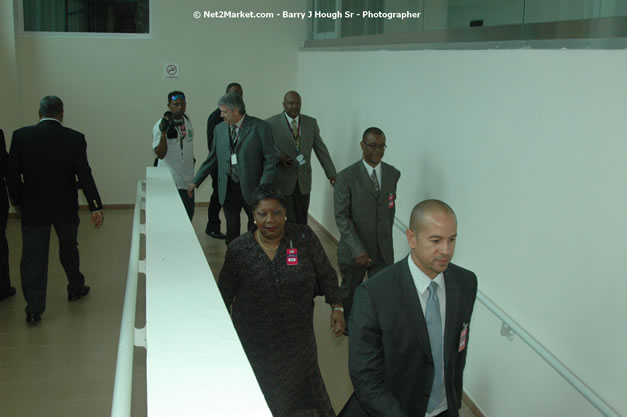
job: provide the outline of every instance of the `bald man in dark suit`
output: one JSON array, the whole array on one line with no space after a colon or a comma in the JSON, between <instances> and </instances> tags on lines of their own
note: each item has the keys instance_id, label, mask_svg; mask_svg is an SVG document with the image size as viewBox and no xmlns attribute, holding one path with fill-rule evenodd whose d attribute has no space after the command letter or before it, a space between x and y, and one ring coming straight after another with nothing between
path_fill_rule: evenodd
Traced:
<instances>
[{"instance_id":1,"label":"bald man in dark suit","mask_svg":"<svg viewBox=\"0 0 627 417\"><path fill-rule=\"evenodd\" d=\"M457 235L457 221L454 211L445 203L438 200L426 200L413 207L409 229L406 233L411 252L409 256L382 271L358 287L355 292L353 311L349 319L349 370L355 392L339 416L348 417L459 417L463 390L463 373L466 361L470 323L477 291L477 279L474 273L450 262L453 257Z\"/></svg>"}]
</instances>

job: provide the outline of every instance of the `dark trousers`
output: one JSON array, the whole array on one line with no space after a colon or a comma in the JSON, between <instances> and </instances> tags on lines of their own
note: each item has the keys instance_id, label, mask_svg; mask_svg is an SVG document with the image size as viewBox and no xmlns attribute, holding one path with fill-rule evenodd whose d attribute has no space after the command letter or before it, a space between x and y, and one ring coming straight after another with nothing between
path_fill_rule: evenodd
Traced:
<instances>
[{"instance_id":1,"label":"dark trousers","mask_svg":"<svg viewBox=\"0 0 627 417\"><path fill-rule=\"evenodd\" d=\"M343 303L345 320L348 321L348 320L352 306L355 288L362 282L367 271L369 278L372 277L387 266L380 255L375 256L371 256L372 262L369 267L358 266L355 262L348 264L340 263L339 265L342 278L340 289Z\"/></svg>"},{"instance_id":2,"label":"dark trousers","mask_svg":"<svg viewBox=\"0 0 627 417\"><path fill-rule=\"evenodd\" d=\"M77 237L79 222L71 223L39 225L22 225L22 236L23 242L22 257L20 267L23 293L27 304L26 313L41 313L45 312L48 268L48 257L51 226L54 226L59 242L59 257L68 279L67 292L75 292L81 289L84 284L84 277L79 270L79 257Z\"/></svg>"},{"instance_id":3,"label":"dark trousers","mask_svg":"<svg viewBox=\"0 0 627 417\"><path fill-rule=\"evenodd\" d=\"M226 197L223 206L224 213L226 220L226 239L225 241L227 245L240 235L241 229L240 213L242 208L244 209L248 217L247 230L251 229L254 223L253 219L252 210L245 201L241 191L240 184L233 181L229 178L228 180Z\"/></svg>"},{"instance_id":4,"label":"dark trousers","mask_svg":"<svg viewBox=\"0 0 627 417\"><path fill-rule=\"evenodd\" d=\"M178 190L178 191L184 206L187 214L191 222L194 214L195 199L193 195L190 199L187 193L187 190L179 189Z\"/></svg>"},{"instance_id":5,"label":"dark trousers","mask_svg":"<svg viewBox=\"0 0 627 417\"><path fill-rule=\"evenodd\" d=\"M7 294L11 285L9 271L9 261L8 256L9 248L6 236L6 230L8 215L8 207L5 209L0 209L0 295Z\"/></svg>"},{"instance_id":6,"label":"dark trousers","mask_svg":"<svg viewBox=\"0 0 627 417\"><path fill-rule=\"evenodd\" d=\"M222 207L219 201L219 195L218 184L217 171L211 174L213 190L210 199L208 209L208 221L205 232L208 234L212 232L221 232L221 221L219 215L220 211Z\"/></svg>"},{"instance_id":7,"label":"dark trousers","mask_svg":"<svg viewBox=\"0 0 627 417\"><path fill-rule=\"evenodd\" d=\"M301 194L298 183L298 181L291 195L286 196L286 203L287 221L299 224L307 224L308 216L308 209L310 202L310 194Z\"/></svg>"}]
</instances>

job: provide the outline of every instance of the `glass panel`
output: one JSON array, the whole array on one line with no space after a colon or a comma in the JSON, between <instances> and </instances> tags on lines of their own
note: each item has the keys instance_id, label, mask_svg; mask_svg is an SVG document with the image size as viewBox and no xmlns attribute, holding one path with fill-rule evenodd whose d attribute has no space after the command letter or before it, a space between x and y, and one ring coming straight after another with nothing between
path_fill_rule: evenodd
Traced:
<instances>
[{"instance_id":1,"label":"glass panel","mask_svg":"<svg viewBox=\"0 0 627 417\"><path fill-rule=\"evenodd\" d=\"M510 24L518 24L523 23L524 0L450 0L448 10L448 21L447 28L451 29L484 26L490 26Z\"/></svg>"},{"instance_id":2,"label":"glass panel","mask_svg":"<svg viewBox=\"0 0 627 417\"><path fill-rule=\"evenodd\" d=\"M320 39L316 32L327 32L328 38L384 34L396 34L468 28L473 27L530 24L574 20L627 16L627 0L315 0L314 11L318 10L328 12L342 11L343 17L339 19L313 19L314 39ZM409 18L389 17L390 13L408 13L420 13L420 18ZM373 17L364 17L364 10L374 13L383 12L383 16ZM347 17L346 11L354 13L353 17ZM439 36L445 42L448 35ZM509 35L503 40L514 40ZM528 34L523 27L519 32ZM586 33L579 37L586 38ZM542 39L541 32L538 39ZM499 40L497 36L493 40Z\"/></svg>"},{"instance_id":3,"label":"glass panel","mask_svg":"<svg viewBox=\"0 0 627 417\"><path fill-rule=\"evenodd\" d=\"M351 36L370 35L383 33L383 19L379 18L366 18L356 15L351 18L342 18L341 37ZM343 0L342 5L342 12L350 11L362 15L364 11L374 12L379 12L384 11L383 4L383 0Z\"/></svg>"},{"instance_id":4,"label":"glass panel","mask_svg":"<svg viewBox=\"0 0 627 417\"><path fill-rule=\"evenodd\" d=\"M433 9L429 11L428 16L423 9L424 5L423 0L387 0L385 3L385 11L392 13L396 12L401 13L408 12L421 13L420 18L388 19L382 20L383 26L383 33L400 33L422 31L425 17L429 18L431 24L433 24L436 29L438 20L437 17L442 4L447 5L445 0L435 3Z\"/></svg>"},{"instance_id":5,"label":"glass panel","mask_svg":"<svg viewBox=\"0 0 627 417\"><path fill-rule=\"evenodd\" d=\"M149 0L23 0L24 30L29 31L71 32L115 33L149 33Z\"/></svg>"},{"instance_id":6,"label":"glass panel","mask_svg":"<svg viewBox=\"0 0 627 417\"><path fill-rule=\"evenodd\" d=\"M325 18L316 18L315 21L315 33L322 33L335 32L335 21L331 19ZM336 0L317 0L318 8L315 10L325 13L331 13L336 11Z\"/></svg>"}]
</instances>

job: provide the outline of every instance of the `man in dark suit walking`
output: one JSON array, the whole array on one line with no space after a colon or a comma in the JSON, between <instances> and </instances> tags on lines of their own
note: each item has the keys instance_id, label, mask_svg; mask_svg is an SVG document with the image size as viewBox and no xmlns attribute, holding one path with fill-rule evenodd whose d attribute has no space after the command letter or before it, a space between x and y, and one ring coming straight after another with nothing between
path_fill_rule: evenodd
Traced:
<instances>
[{"instance_id":1,"label":"man in dark suit walking","mask_svg":"<svg viewBox=\"0 0 627 417\"><path fill-rule=\"evenodd\" d=\"M450 262L453 257L457 235L457 221L454 211L445 203L438 200L425 200L414 207L406 235L411 251L409 256L381 272L358 287L355 292L353 312L349 319L349 369L355 392L340 415L346 417L458 417L463 393L463 373L466 360L470 322L477 291L477 279L474 273Z\"/></svg>"},{"instance_id":2,"label":"man in dark suit walking","mask_svg":"<svg viewBox=\"0 0 627 417\"><path fill-rule=\"evenodd\" d=\"M224 122L217 125L214 131L214 143L211 151L206 161L201 165L188 189L190 195L206 178L217 164L219 197L227 222L226 245L240 235L240 214L243 207L248 217L248 230L253 226L253 220L250 197L252 192L259 184L272 182L275 171L275 154L271 131L267 123L255 117L246 114L245 105L241 96L234 92L225 94L218 102Z\"/></svg>"},{"instance_id":3,"label":"man in dark suit walking","mask_svg":"<svg viewBox=\"0 0 627 417\"><path fill-rule=\"evenodd\" d=\"M342 170L337 176L334 191L334 203L336 223L341 234L338 246L338 261L342 277L341 290L346 319L350 314L354 290L362 281L367 271L369 278L394 262L392 231L394 221L397 183L400 177L400 172L392 166L382 161L386 145L386 137L380 128L372 127L365 130L361 140L362 160Z\"/></svg>"},{"instance_id":4,"label":"man in dark suit walking","mask_svg":"<svg viewBox=\"0 0 627 417\"><path fill-rule=\"evenodd\" d=\"M226 236L220 231L221 223L219 214L222 207L219 198L218 184L217 167L210 173L212 181L212 192L208 207L208 222L205 231L205 233L213 238L225 240ZM211 151L214 140L214 131L216 126L223 122L220 109L219 107L209 115L207 123L207 141L209 154ZM243 97L243 90L241 85L236 82L231 82L226 89L226 93L234 92Z\"/></svg>"},{"instance_id":5,"label":"man in dark suit walking","mask_svg":"<svg viewBox=\"0 0 627 417\"><path fill-rule=\"evenodd\" d=\"M287 206L287 217L288 221L300 224L307 224L308 209L309 205L312 179L311 153L313 149L332 186L335 182L336 171L326 146L320 136L320 131L316 119L300 113L301 107L301 96L295 91L289 91L284 96L283 105L284 111L266 120L271 128L277 155L277 171L275 175L273 184L275 188L283 193L286 198Z\"/></svg>"},{"instance_id":6,"label":"man in dark suit walking","mask_svg":"<svg viewBox=\"0 0 627 417\"><path fill-rule=\"evenodd\" d=\"M23 248L20 268L23 292L26 300L26 320L30 323L38 322L45 309L50 228L54 226L59 242L59 257L68 279L67 292L69 301L74 301L88 294L90 287L84 284L85 279L79 269L79 254L77 246L77 235L79 222L78 211L78 187L83 190L91 212L91 221L98 230L104 221L101 200L88 163L84 134L62 126L63 102L56 96L47 96L41 99L39 113L40 121L37 125L21 128L13 133L7 172L7 183L12 204L21 215Z\"/></svg>"},{"instance_id":7,"label":"man in dark suit walking","mask_svg":"<svg viewBox=\"0 0 627 417\"><path fill-rule=\"evenodd\" d=\"M8 154L6 150L6 146L4 133L0 128L0 301L15 295L16 291L15 287L11 286L9 271L9 262L8 255L9 249L6 237L6 229L8 217L9 202L5 182Z\"/></svg>"}]
</instances>

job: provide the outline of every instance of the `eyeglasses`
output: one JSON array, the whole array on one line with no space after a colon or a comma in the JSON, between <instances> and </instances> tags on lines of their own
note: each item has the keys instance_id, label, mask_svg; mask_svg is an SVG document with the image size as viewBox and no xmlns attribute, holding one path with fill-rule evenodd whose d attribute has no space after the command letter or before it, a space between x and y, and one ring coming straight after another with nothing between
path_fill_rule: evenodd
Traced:
<instances>
[{"instance_id":1,"label":"eyeglasses","mask_svg":"<svg viewBox=\"0 0 627 417\"><path fill-rule=\"evenodd\" d=\"M370 150L376 150L374 149L383 150L387 149L387 145L385 144L374 144L367 143L362 141L362 143L370 148Z\"/></svg>"},{"instance_id":2,"label":"eyeglasses","mask_svg":"<svg viewBox=\"0 0 627 417\"><path fill-rule=\"evenodd\" d=\"M175 95L171 96L171 102L173 102L180 98L180 99L185 100L185 96L181 94L177 95Z\"/></svg>"}]
</instances>

